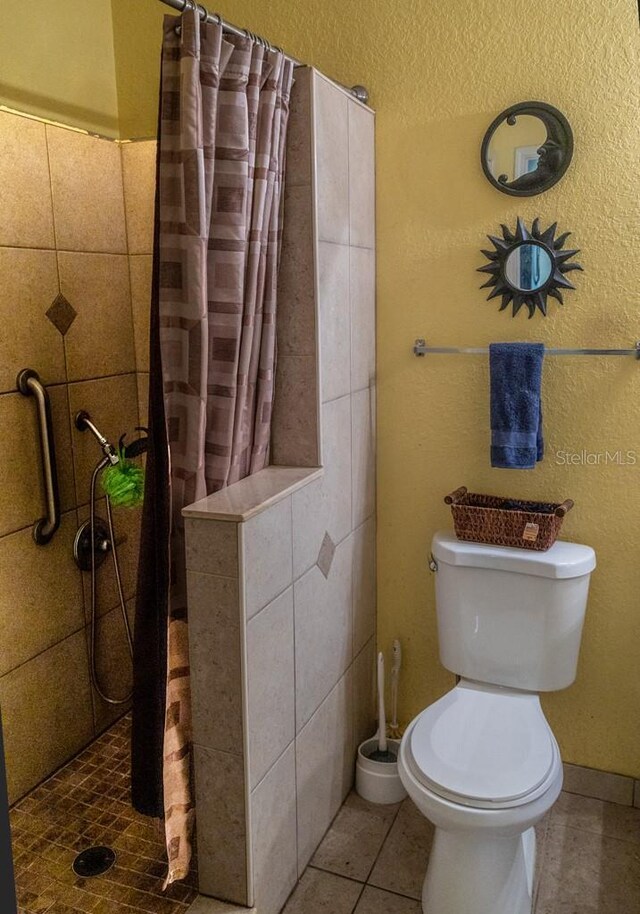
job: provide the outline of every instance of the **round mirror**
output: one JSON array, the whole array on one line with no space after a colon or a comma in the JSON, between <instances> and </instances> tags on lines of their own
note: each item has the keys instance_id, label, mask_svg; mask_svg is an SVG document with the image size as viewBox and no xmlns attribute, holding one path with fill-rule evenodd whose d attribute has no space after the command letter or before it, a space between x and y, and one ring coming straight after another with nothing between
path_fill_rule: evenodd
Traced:
<instances>
[{"instance_id":1,"label":"round mirror","mask_svg":"<svg viewBox=\"0 0 640 914\"><path fill-rule=\"evenodd\" d=\"M505 274L508 281L514 288L520 291L537 291L543 288L548 281L553 269L553 264L551 256L542 246L532 243L524 243L510 250L505 262Z\"/></svg>"},{"instance_id":2,"label":"round mirror","mask_svg":"<svg viewBox=\"0 0 640 914\"><path fill-rule=\"evenodd\" d=\"M527 309L531 318L537 309L546 317L548 296L563 304L563 290L576 288L566 275L574 271L582 271L581 265L572 259L580 250L563 248L571 232L564 232L557 237L557 222L542 230L538 217L534 219L530 230L522 219L518 217L515 232L503 223L501 236L488 235L493 250L481 250L488 262L477 269L488 277L480 288L490 289L487 300L501 297L500 310L504 310L511 304L514 318L524 305Z\"/></svg>"},{"instance_id":3,"label":"round mirror","mask_svg":"<svg viewBox=\"0 0 640 914\"><path fill-rule=\"evenodd\" d=\"M541 102L525 102L508 108L493 121L484 137L481 154L483 170L494 187L509 195L528 196L543 192L558 182L570 164L573 151L573 139L570 126L563 114L551 106Z\"/></svg>"}]
</instances>

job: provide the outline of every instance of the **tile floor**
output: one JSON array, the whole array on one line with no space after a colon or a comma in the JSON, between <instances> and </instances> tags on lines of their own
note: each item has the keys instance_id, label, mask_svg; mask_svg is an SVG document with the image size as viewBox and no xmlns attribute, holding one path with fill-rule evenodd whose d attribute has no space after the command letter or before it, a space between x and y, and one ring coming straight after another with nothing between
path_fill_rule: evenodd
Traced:
<instances>
[{"instance_id":1,"label":"tile floor","mask_svg":"<svg viewBox=\"0 0 640 914\"><path fill-rule=\"evenodd\" d=\"M128 716L119 721L76 758L15 805L10 814L18 900L20 914L163 914L184 914L196 896L194 875L190 884L176 884L163 893L162 880L167 867L163 838L154 821L137 814L130 806L130 720ZM76 876L71 867L77 853L94 844L110 845L117 853L116 865L103 876L85 879Z\"/></svg>"},{"instance_id":2,"label":"tile floor","mask_svg":"<svg viewBox=\"0 0 640 914\"><path fill-rule=\"evenodd\" d=\"M421 914L421 889L432 838L432 828L408 799L395 807L375 807L350 794L286 906L283 914ZM640 809L564 793L538 829L538 870L536 914L638 914L640 910Z\"/></svg>"},{"instance_id":3,"label":"tile floor","mask_svg":"<svg viewBox=\"0 0 640 914\"><path fill-rule=\"evenodd\" d=\"M20 914L185 914L196 897L194 876L190 885L180 884L163 893L161 883L165 867L163 841L154 824L133 812L129 805L129 718L122 719L83 753L15 806L11 815ZM408 800L391 807L375 806L350 793L286 905L283 914L421 914L420 894L432 839L432 828ZM537 897L534 914L638 914L640 910L640 809L564 792L538 829ZM70 866L78 851L93 843L107 843L117 851L117 865L102 877L84 880L75 876ZM196 903L191 914L226 914L246 910L201 898Z\"/></svg>"}]
</instances>

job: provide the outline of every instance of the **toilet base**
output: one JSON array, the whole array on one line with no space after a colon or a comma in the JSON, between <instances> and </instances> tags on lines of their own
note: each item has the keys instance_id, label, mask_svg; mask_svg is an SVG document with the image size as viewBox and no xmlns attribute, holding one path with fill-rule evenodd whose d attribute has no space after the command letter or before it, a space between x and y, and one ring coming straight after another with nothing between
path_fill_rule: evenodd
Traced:
<instances>
[{"instance_id":1,"label":"toilet base","mask_svg":"<svg viewBox=\"0 0 640 914\"><path fill-rule=\"evenodd\" d=\"M492 837L457 831L448 831L436 828L422 895L422 906L425 914L531 914L532 910L536 847L535 831L533 827L514 837Z\"/></svg>"}]
</instances>

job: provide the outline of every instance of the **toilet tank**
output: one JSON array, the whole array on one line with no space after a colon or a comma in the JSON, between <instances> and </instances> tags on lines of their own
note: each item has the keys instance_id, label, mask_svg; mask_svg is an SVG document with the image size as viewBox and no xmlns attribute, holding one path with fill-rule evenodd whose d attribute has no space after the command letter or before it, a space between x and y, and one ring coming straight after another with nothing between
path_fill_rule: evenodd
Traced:
<instances>
[{"instance_id":1,"label":"toilet tank","mask_svg":"<svg viewBox=\"0 0 640 914\"><path fill-rule=\"evenodd\" d=\"M440 660L446 668L463 677L481 682L533 691L552 691L568 687L575 679L591 573L596 565L594 550L588 546L558 541L545 553L460 541L451 532L438 532L433 538L432 553L437 565L435 577Z\"/></svg>"}]
</instances>

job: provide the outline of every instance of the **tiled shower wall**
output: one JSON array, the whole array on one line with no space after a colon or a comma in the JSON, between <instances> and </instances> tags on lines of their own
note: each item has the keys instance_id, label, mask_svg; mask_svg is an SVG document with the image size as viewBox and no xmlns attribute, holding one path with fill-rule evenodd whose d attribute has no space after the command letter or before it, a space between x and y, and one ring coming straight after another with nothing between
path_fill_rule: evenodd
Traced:
<instances>
[{"instance_id":1,"label":"tiled shower wall","mask_svg":"<svg viewBox=\"0 0 640 914\"><path fill-rule=\"evenodd\" d=\"M148 311L148 278L152 238L153 143L122 145L0 111L0 432L0 694L10 795L12 803L78 751L125 709L112 709L94 696L89 681L87 645L90 606L89 577L76 568L71 551L78 523L88 516L90 474L101 455L95 439L73 427L74 412L85 408L112 442L139 424L138 385L143 389L147 365L144 316ZM24 366L37 370L51 397L62 509L61 527L48 546L35 546L31 527L44 510L35 402L16 392L16 374ZM109 692L124 696L130 688L130 667L110 560L99 571L98 670ZM135 591L139 511L116 510L115 521L129 615Z\"/></svg>"},{"instance_id":2,"label":"tiled shower wall","mask_svg":"<svg viewBox=\"0 0 640 914\"><path fill-rule=\"evenodd\" d=\"M308 862L353 782L356 744L373 733L372 693L375 650L375 329L374 114L315 71L297 69L289 133L284 238L278 310L278 366L271 467L186 509L200 892L255 907L263 914L277 914Z\"/></svg>"}]
</instances>

